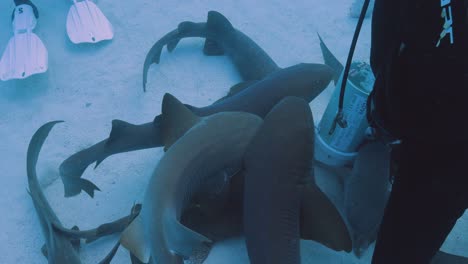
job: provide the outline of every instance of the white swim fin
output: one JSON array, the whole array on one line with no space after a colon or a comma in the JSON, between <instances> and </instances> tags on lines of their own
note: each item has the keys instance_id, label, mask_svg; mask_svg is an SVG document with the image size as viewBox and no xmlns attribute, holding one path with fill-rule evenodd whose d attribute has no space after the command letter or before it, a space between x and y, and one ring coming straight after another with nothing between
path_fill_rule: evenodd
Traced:
<instances>
[{"instance_id":1,"label":"white swim fin","mask_svg":"<svg viewBox=\"0 0 468 264\"><path fill-rule=\"evenodd\" d=\"M69 38L74 44L83 43L96 43L103 40L108 40L112 39L114 35L112 25L101 11L96 5L96 4L88 0L73 0L73 4L68 13L66 27Z\"/></svg>"},{"instance_id":2,"label":"white swim fin","mask_svg":"<svg viewBox=\"0 0 468 264\"><path fill-rule=\"evenodd\" d=\"M48 52L44 45L37 35L32 32L36 25L38 13L36 7L28 0L29 4L20 4L16 6L14 10L12 23L13 27L13 36L9 41L7 46L0 61L0 79L4 81L12 79L23 79L31 75L46 72L48 67Z\"/></svg>"}]
</instances>

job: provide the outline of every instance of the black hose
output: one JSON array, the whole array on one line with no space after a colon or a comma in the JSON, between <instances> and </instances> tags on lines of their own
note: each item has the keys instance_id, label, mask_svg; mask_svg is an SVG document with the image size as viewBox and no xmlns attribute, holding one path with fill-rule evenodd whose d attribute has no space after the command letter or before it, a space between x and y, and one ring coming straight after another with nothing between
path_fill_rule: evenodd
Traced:
<instances>
[{"instance_id":1,"label":"black hose","mask_svg":"<svg viewBox=\"0 0 468 264\"><path fill-rule=\"evenodd\" d=\"M331 134L337 124L342 128L347 127L347 123L344 117L343 113L343 109L345 89L352 59L360 32L370 1L371 0L365 0L363 6L353 38L346 64L344 69L339 101L338 112L333 124Z\"/></svg>"}]
</instances>

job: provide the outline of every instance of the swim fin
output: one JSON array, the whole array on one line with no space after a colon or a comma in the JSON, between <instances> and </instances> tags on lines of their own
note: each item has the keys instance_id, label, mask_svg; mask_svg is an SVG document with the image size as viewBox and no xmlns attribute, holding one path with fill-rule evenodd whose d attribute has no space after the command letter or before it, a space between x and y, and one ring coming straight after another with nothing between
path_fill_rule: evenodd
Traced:
<instances>
[{"instance_id":1,"label":"swim fin","mask_svg":"<svg viewBox=\"0 0 468 264\"><path fill-rule=\"evenodd\" d=\"M29 4L20 4L15 7L12 20L13 30L13 36L9 41L0 61L0 79L4 81L12 79L23 79L31 75L46 72L48 67L48 52L44 45L37 35L32 32L36 25L38 14L36 7L28 0Z\"/></svg>"},{"instance_id":2,"label":"swim fin","mask_svg":"<svg viewBox=\"0 0 468 264\"><path fill-rule=\"evenodd\" d=\"M96 43L103 40L111 40L114 34L112 25L101 11L96 4L88 0L73 0L73 4L68 13L66 27L69 38L74 44L85 43Z\"/></svg>"}]
</instances>

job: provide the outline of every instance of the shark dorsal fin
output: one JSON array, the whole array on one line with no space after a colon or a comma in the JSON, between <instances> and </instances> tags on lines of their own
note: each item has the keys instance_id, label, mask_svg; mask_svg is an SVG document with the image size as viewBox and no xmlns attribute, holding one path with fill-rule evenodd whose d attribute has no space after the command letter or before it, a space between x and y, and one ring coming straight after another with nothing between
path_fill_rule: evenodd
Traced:
<instances>
[{"instance_id":1,"label":"shark dorsal fin","mask_svg":"<svg viewBox=\"0 0 468 264\"><path fill-rule=\"evenodd\" d=\"M149 246L146 241L144 237L144 229L142 219L140 214L132 222L123 232L120 239L120 244L128 250L143 263L149 263L150 255L150 251Z\"/></svg>"},{"instance_id":2,"label":"shark dorsal fin","mask_svg":"<svg viewBox=\"0 0 468 264\"><path fill-rule=\"evenodd\" d=\"M111 143L121 137L125 130L129 127L134 126L134 125L124 121L116 119L112 120L112 128L108 139L106 143L106 145Z\"/></svg>"},{"instance_id":3,"label":"shark dorsal fin","mask_svg":"<svg viewBox=\"0 0 468 264\"><path fill-rule=\"evenodd\" d=\"M234 28L227 18L220 13L216 11L209 11L208 14L207 23L207 27L208 31L213 32L215 32L219 34L224 32L228 32L229 31L234 30Z\"/></svg>"},{"instance_id":4,"label":"shark dorsal fin","mask_svg":"<svg viewBox=\"0 0 468 264\"><path fill-rule=\"evenodd\" d=\"M328 48L319 34L317 32L320 42L320 46L325 64L329 66L333 69L334 73L333 79L336 86L336 84L341 74L344 68L344 67Z\"/></svg>"},{"instance_id":5,"label":"shark dorsal fin","mask_svg":"<svg viewBox=\"0 0 468 264\"><path fill-rule=\"evenodd\" d=\"M161 123L162 139L164 146L165 151L173 144L191 128L197 123L199 122L200 118L193 113L183 104L177 99L169 93L166 93L163 98L162 107Z\"/></svg>"}]
</instances>

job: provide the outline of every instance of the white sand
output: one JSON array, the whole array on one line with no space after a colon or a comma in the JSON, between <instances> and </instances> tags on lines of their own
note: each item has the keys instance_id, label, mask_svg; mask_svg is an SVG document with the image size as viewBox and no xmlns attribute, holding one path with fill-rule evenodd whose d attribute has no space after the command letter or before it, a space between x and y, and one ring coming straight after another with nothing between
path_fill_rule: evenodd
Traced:
<instances>
[{"instance_id":1,"label":"white sand","mask_svg":"<svg viewBox=\"0 0 468 264\"><path fill-rule=\"evenodd\" d=\"M206 21L207 10L218 10L228 17L234 26L244 32L265 49L280 66L285 67L301 62L323 62L316 33L320 32L329 47L341 61L345 61L357 20L348 16L352 0L305 1L251 0L226 1L208 0L191 0L154 1L146 0L122 1L100 0L98 5L114 26L115 36L113 41L94 45L74 45L67 39L65 23L70 1L34 0L40 13L36 32L49 50L49 69L47 73L20 80L0 82L0 183L1 191L0 207L3 211L0 221L0 263L47 263L40 251L44 241L36 214L27 191L26 158L27 145L34 131L45 122L58 119L67 121L55 127L45 144L38 165L38 173L50 203L65 226L79 225L83 230L127 214L133 202L141 200L145 184L162 154L161 148L116 155L106 159L96 171L90 167L83 175L97 184L102 189L93 200L84 194L68 199L63 198L63 187L58 174L58 166L68 156L109 136L111 119L120 119L133 123L143 123L152 120L160 111L162 96L165 92L170 92L184 102L198 106L208 105L226 93L229 87L241 80L227 57L207 57L202 55L202 39L185 39L171 55L164 51L160 65L152 66L149 73L148 93L143 94L141 80L144 58L153 43L183 20ZM334 252L316 243L304 242L302 249L303 263L368 263L371 251L360 262L351 254ZM215 247L206 263L248 263L245 246L241 239L221 243ZM444 246L447 251L468 256L468 220L465 214ZM83 263L95 263L103 257L113 245L117 237L113 236L83 247L81 253ZM2 53L11 34L11 12L14 8L13 1L0 1L0 50ZM370 40L370 21L366 19L355 56L355 60L368 60ZM312 103L317 120L326 106L331 92L331 88ZM128 253L124 249L120 249L113 263L129 263Z\"/></svg>"}]
</instances>

